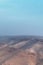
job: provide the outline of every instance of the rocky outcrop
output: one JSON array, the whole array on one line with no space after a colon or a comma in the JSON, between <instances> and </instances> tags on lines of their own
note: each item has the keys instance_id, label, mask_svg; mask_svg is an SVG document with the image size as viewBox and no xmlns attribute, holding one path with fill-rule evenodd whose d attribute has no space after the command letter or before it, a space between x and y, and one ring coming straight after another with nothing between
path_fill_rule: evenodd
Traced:
<instances>
[{"instance_id":1,"label":"rocky outcrop","mask_svg":"<svg viewBox=\"0 0 43 65\"><path fill-rule=\"evenodd\" d=\"M43 44L39 43L34 45L31 47L31 48L26 50L26 52L28 56L28 65L38 65L41 59L42 61L43 57Z\"/></svg>"}]
</instances>

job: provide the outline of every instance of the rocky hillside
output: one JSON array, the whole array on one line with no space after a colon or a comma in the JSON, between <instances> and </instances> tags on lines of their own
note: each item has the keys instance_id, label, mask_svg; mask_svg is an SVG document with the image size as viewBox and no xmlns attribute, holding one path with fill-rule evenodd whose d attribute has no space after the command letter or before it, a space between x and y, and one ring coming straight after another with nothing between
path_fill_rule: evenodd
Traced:
<instances>
[{"instance_id":1,"label":"rocky hillside","mask_svg":"<svg viewBox=\"0 0 43 65\"><path fill-rule=\"evenodd\" d=\"M4 38L5 37L2 38L1 36L0 41L1 39L0 44L0 65L43 65L43 37L37 37L31 36L27 36L21 37L23 36L17 37L18 36L14 37L10 37ZM3 41L2 42L2 40L3 40Z\"/></svg>"}]
</instances>

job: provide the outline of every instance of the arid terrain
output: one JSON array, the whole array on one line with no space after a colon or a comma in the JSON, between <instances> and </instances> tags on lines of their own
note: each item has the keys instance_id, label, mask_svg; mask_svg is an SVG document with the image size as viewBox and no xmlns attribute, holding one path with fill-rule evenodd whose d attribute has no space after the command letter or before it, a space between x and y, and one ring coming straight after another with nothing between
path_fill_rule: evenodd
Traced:
<instances>
[{"instance_id":1,"label":"arid terrain","mask_svg":"<svg viewBox=\"0 0 43 65\"><path fill-rule=\"evenodd\" d=\"M0 65L43 65L43 37L39 36L1 36L0 39Z\"/></svg>"}]
</instances>

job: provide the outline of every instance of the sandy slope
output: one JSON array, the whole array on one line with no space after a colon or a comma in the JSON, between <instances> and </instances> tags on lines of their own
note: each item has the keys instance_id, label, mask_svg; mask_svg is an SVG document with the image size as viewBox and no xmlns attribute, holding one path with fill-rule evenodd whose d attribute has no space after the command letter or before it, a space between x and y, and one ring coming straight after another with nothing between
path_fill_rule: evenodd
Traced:
<instances>
[{"instance_id":1,"label":"sandy slope","mask_svg":"<svg viewBox=\"0 0 43 65\"><path fill-rule=\"evenodd\" d=\"M24 51L23 49L20 49L23 46L28 43L27 42L29 42L29 41L23 41L17 44L14 45L11 45L4 48L2 47L2 50L0 50L0 58L1 60L6 60L4 62L2 62L2 65L36 65L36 64L38 65L38 64L41 64L42 65L41 63L43 62L43 42L38 42L30 47L31 48L25 49ZM12 50L10 53L9 50ZM12 48L14 48L12 49ZM10 55L12 55L10 56ZM14 50L15 49L15 50ZM16 53L16 54L15 54ZM42 61L42 62L41 61ZM1 62L0 63L1 63Z\"/></svg>"}]
</instances>

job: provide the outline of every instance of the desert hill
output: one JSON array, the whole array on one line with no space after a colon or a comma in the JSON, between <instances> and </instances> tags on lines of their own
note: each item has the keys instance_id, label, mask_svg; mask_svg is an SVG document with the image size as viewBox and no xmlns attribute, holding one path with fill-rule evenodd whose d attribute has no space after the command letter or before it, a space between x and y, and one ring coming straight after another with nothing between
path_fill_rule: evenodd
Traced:
<instances>
[{"instance_id":1,"label":"desert hill","mask_svg":"<svg viewBox=\"0 0 43 65\"><path fill-rule=\"evenodd\" d=\"M0 65L43 65L43 37L29 36L17 36L13 37L14 36L10 37L0 37Z\"/></svg>"}]
</instances>

